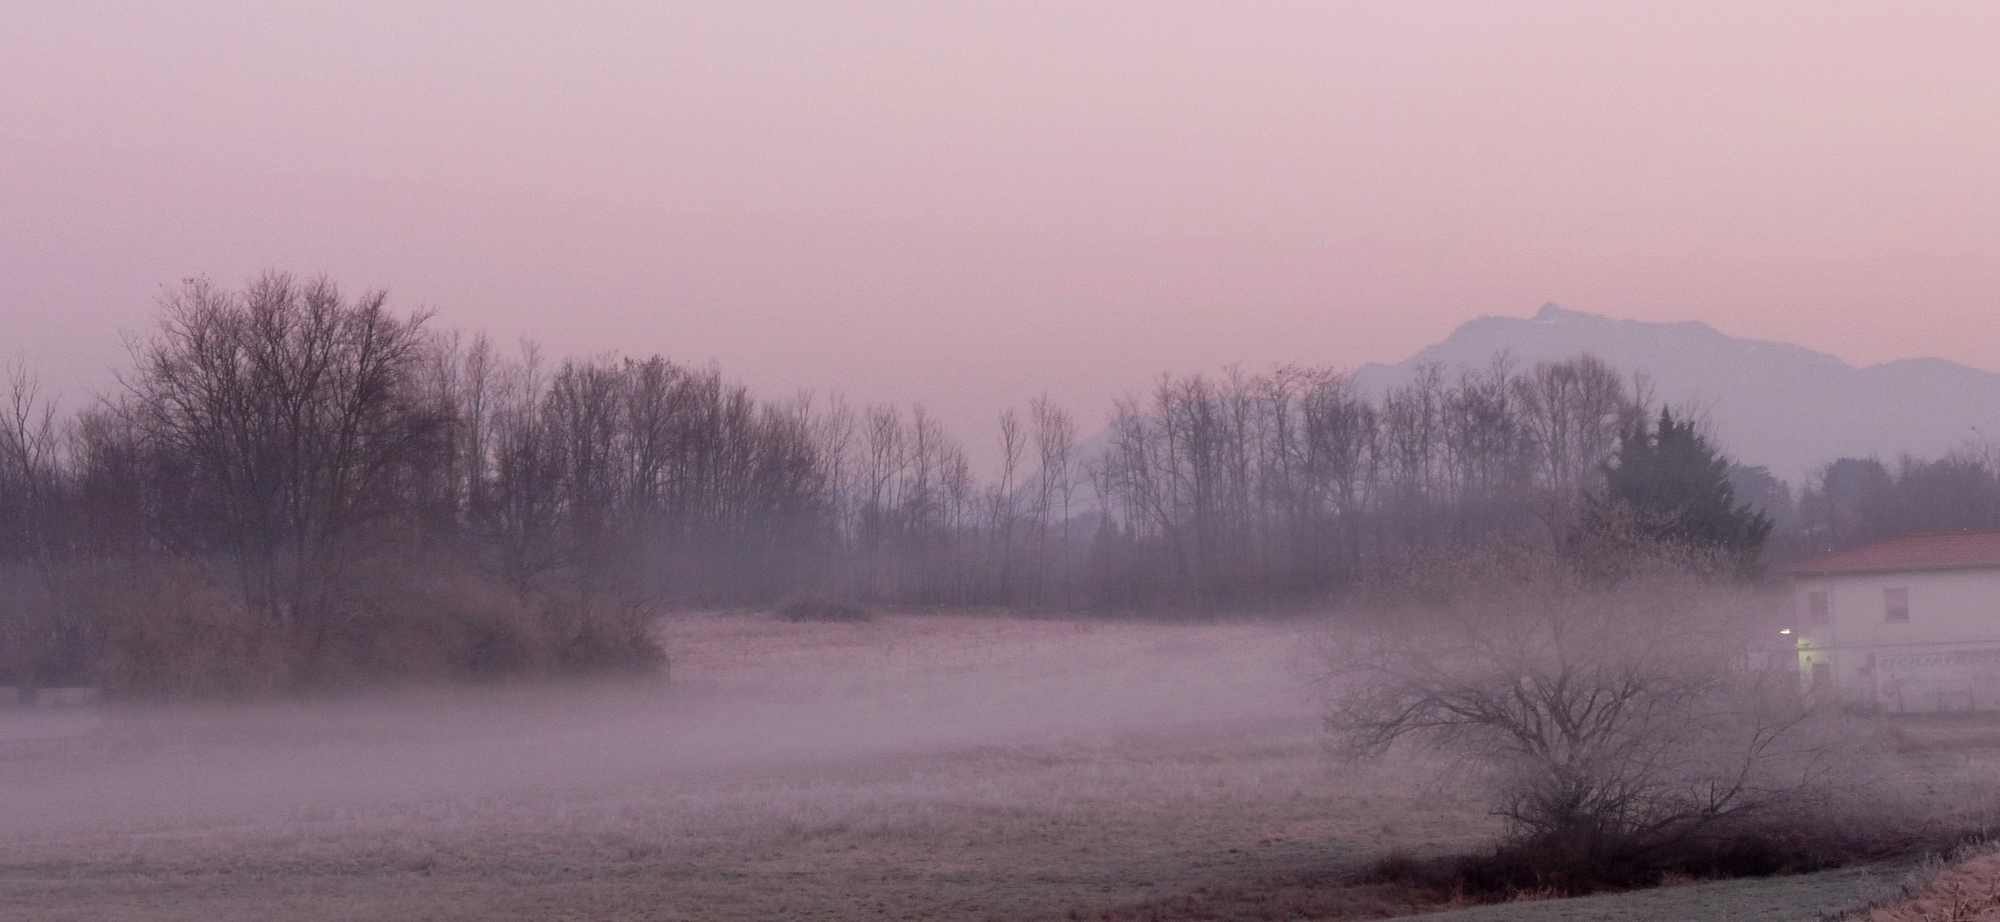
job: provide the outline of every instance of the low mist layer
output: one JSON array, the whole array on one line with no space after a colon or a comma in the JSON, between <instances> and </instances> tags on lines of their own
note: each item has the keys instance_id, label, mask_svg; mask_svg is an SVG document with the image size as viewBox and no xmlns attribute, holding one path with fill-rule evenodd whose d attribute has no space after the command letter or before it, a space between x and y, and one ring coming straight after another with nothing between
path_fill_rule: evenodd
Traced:
<instances>
[{"instance_id":1,"label":"low mist layer","mask_svg":"<svg viewBox=\"0 0 2000 922\"><path fill-rule=\"evenodd\" d=\"M1009 908L1035 915L1097 910L1171 893L1202 875L1231 880L1322 866L1329 848L1356 856L1377 843L1451 842L1483 824L1419 802L1417 789L1398 781L1330 781L1315 714L1297 682L1298 627L1266 624L1164 626L943 615L880 617L863 624L790 624L761 615L694 615L671 622L664 633L676 663L673 681L403 694L334 702L37 713L38 723L7 722L0 781L6 902L40 911L77 899L81 918L116 917L115 906L152 906L155 918L309 918L421 914L428 918L537 918L535 899L591 908L593 918L767 918L810 907L848 919L915 911L936 918L980 918ZM1379 818L1371 805L1392 803L1399 815Z\"/></svg>"}]
</instances>

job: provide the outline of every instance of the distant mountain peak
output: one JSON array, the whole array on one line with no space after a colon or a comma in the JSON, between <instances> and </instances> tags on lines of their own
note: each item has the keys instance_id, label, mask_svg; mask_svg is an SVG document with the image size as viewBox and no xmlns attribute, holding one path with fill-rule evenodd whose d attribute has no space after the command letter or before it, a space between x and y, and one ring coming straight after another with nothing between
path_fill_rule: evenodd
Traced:
<instances>
[{"instance_id":1,"label":"distant mountain peak","mask_svg":"<svg viewBox=\"0 0 2000 922\"><path fill-rule=\"evenodd\" d=\"M1566 308L1554 301L1544 303L1531 319L1536 322L1553 322L1583 320L1599 320L1610 319L1599 315L1591 314Z\"/></svg>"},{"instance_id":2,"label":"distant mountain peak","mask_svg":"<svg viewBox=\"0 0 2000 922\"><path fill-rule=\"evenodd\" d=\"M2000 374L1934 358L1910 358L1858 369L1835 356L1792 344L1731 336L1699 321L1661 322L1617 318L1575 310L1550 301L1529 317L1488 315L1469 320L1438 343L1393 366L1370 365L1357 370L1353 380L1366 391L1379 392L1411 380L1422 367L1483 368L1504 353L1522 367L1590 352L1626 374L1643 373L1662 402L1700 407L1710 416L1722 447L1743 464L1765 465L1794 483L1818 466L1842 456L1939 456L1987 433L2000 433Z\"/></svg>"}]
</instances>

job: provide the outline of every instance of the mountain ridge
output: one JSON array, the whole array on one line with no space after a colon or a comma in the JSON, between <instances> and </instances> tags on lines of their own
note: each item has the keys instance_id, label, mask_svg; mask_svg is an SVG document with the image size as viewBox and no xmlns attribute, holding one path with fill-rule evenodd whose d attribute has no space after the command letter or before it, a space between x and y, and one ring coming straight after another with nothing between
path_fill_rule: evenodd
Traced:
<instances>
[{"instance_id":1,"label":"mountain ridge","mask_svg":"<svg viewBox=\"0 0 2000 922\"><path fill-rule=\"evenodd\" d=\"M2000 435L2000 374L1934 357L1910 357L1862 367L1793 343L1731 336L1701 321L1653 322L1610 317L1576 310L1549 302L1528 318L1489 314L1464 322L1444 339L1395 364L1370 363L1354 372L1353 383L1365 392L1379 393L1409 380L1421 367L1434 364L1448 370L1486 366L1503 355L1526 366L1591 353L1627 375L1644 374L1658 401L1696 409L1706 417L1719 447L1741 463L1764 466L1795 485L1820 465L1844 456L1894 458L1906 454L1929 458Z\"/></svg>"}]
</instances>

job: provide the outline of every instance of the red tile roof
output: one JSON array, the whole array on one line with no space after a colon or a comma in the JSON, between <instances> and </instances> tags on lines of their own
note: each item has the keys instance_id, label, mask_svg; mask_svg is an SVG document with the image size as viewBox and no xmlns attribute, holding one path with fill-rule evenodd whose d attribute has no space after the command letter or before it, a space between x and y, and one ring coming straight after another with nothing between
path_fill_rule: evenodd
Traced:
<instances>
[{"instance_id":1,"label":"red tile roof","mask_svg":"<svg viewBox=\"0 0 2000 922\"><path fill-rule=\"evenodd\" d=\"M1794 575L1809 575L1926 570L2000 568L2000 531L1962 531L1906 535L1841 550L1784 566L1780 571Z\"/></svg>"}]
</instances>

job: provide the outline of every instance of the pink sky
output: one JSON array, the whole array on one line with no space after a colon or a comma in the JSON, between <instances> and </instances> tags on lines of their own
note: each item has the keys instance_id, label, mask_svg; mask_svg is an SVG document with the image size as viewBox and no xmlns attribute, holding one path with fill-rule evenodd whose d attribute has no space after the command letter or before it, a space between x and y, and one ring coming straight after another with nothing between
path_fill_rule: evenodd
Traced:
<instances>
[{"instance_id":1,"label":"pink sky","mask_svg":"<svg viewBox=\"0 0 2000 922\"><path fill-rule=\"evenodd\" d=\"M234 283L266 267L328 272L350 286L387 285L397 305L436 308L442 324L539 339L555 354L619 351L712 361L767 395L808 388L927 404L977 449L992 437L992 414L1047 390L1094 425L1112 397L1164 371L1398 360L1480 313L1526 315L1549 299L1580 310L1653 320L1703 319L1729 333L1797 342L1861 364L1926 354L2000 370L2000 4L1249 4L499 4L80 4L12 1L0 14L0 356L25 358L52 385L73 392L106 386L124 332L146 328L160 287L199 273Z\"/></svg>"}]
</instances>

